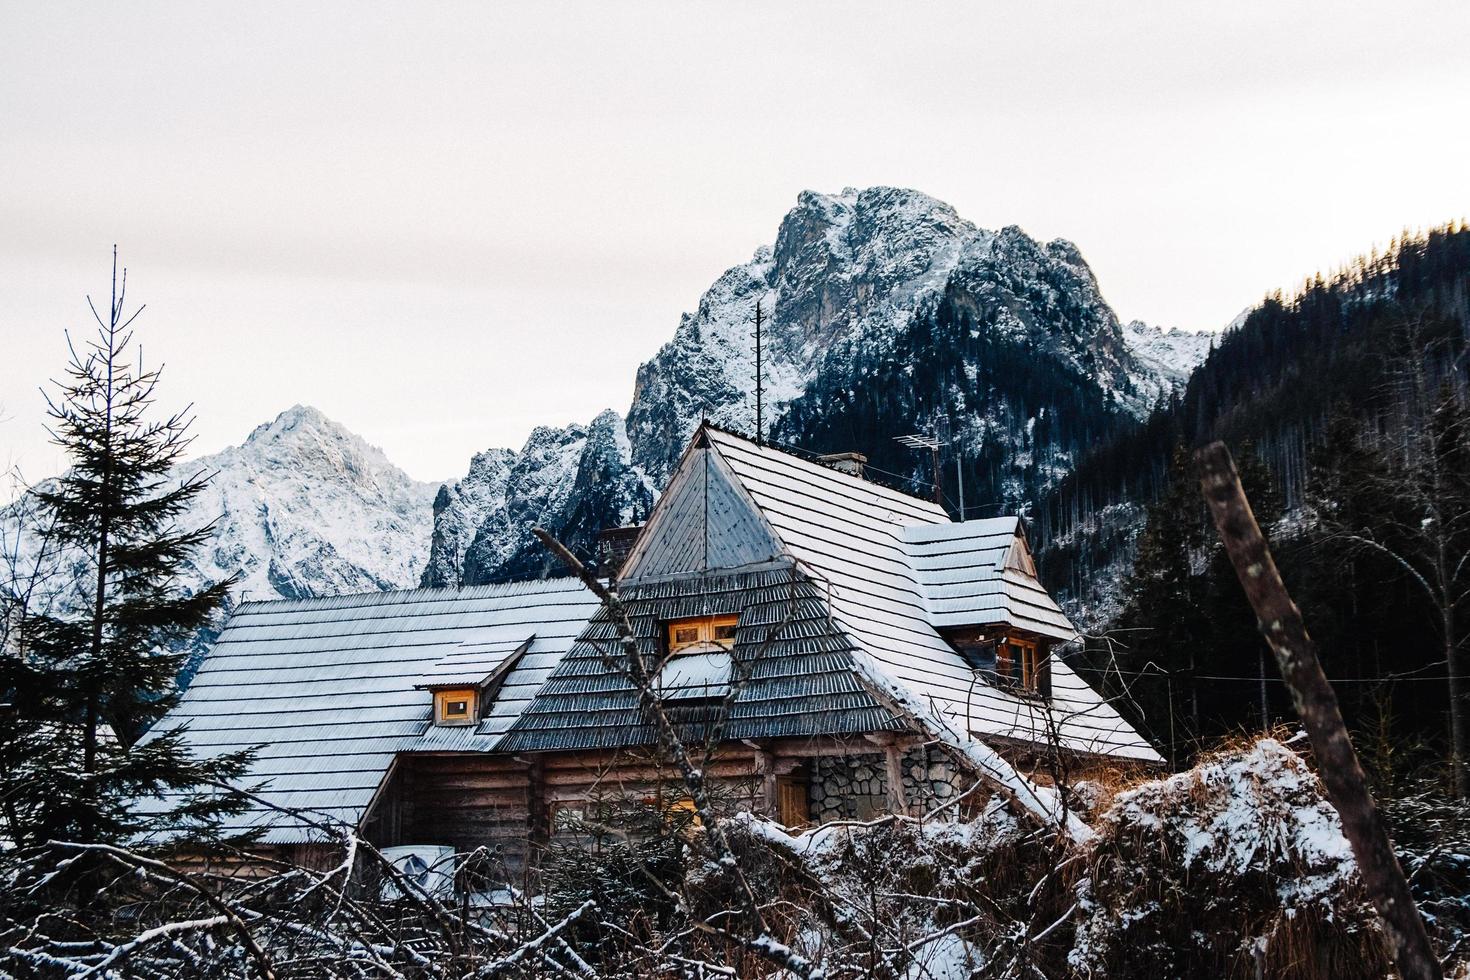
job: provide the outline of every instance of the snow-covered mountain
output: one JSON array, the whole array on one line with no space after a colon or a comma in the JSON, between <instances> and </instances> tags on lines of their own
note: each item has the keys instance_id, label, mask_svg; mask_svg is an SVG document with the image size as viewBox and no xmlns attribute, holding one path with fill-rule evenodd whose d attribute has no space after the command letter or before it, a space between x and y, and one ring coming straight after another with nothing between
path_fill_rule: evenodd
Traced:
<instances>
[{"instance_id":1,"label":"snow-covered mountain","mask_svg":"<svg viewBox=\"0 0 1470 980\"><path fill-rule=\"evenodd\" d=\"M1137 382L1140 389L1145 391L1153 384L1158 395L1182 388L1195 368L1205 359L1215 338L1209 333L1172 328L1166 330L1134 319L1123 326L1124 338L1135 359L1144 370L1144 375Z\"/></svg>"},{"instance_id":2,"label":"snow-covered mountain","mask_svg":"<svg viewBox=\"0 0 1470 980\"><path fill-rule=\"evenodd\" d=\"M645 512L701 417L740 431L754 431L754 314L758 302L766 313L763 369L767 431L782 441L816 451L862 450L880 470L916 475L927 467L892 442L892 435L933 428L942 412L950 419L972 504L1022 509L1069 470L1082 451L1117 428L1145 415L1163 393L1178 386L1207 347L1191 334L1119 323L1077 247L1062 239L1040 244L1015 226L989 231L961 218L951 206L914 190L881 187L830 194L804 192L780 224L773 243L718 277L661 350L639 368L626 424L610 411L587 427L537 430L518 454L496 449L476 456L466 477L441 489L435 508L434 547L422 581L429 586L504 580L548 570L528 531L535 522L566 533L586 556L599 527L628 522Z\"/></svg>"},{"instance_id":3,"label":"snow-covered mountain","mask_svg":"<svg viewBox=\"0 0 1470 980\"><path fill-rule=\"evenodd\" d=\"M214 474L206 490L196 499L190 519L197 524L215 520L217 531L207 550L197 554L192 573L201 583L239 575L236 599L299 598L416 586L428 556L435 484L413 481L378 449L315 409L297 405L255 429L241 445L183 464L190 472L203 469Z\"/></svg>"},{"instance_id":4,"label":"snow-covered mountain","mask_svg":"<svg viewBox=\"0 0 1470 980\"><path fill-rule=\"evenodd\" d=\"M297 405L255 429L241 445L179 463L174 476L180 480L204 472L210 481L178 521L181 527L213 526L213 535L185 569L181 585L190 591L234 576L229 605L248 600L312 597L415 586L427 558L435 484L413 481L373 446L313 408ZM24 497L0 510L0 539L29 561L37 556L35 541L22 530L29 505ZM70 567L85 565L85 558L56 555L57 582L76 578Z\"/></svg>"},{"instance_id":5,"label":"snow-covered mountain","mask_svg":"<svg viewBox=\"0 0 1470 980\"><path fill-rule=\"evenodd\" d=\"M561 572L530 531L543 526L585 556L591 557L599 530L642 520L651 509L655 491L633 464L622 418L607 410L586 426L537 427L519 452L492 450L475 456L464 479L443 486L435 499L432 546L421 584L432 587L476 584L553 575Z\"/></svg>"},{"instance_id":6,"label":"snow-covered mountain","mask_svg":"<svg viewBox=\"0 0 1470 980\"><path fill-rule=\"evenodd\" d=\"M774 247L761 247L749 262L726 271L703 296L695 312L683 316L672 341L640 369L627 423L636 463L654 480L664 479L700 415L745 432L754 429L753 312L758 299L769 315L764 371L769 421L827 377L850 374L858 361L878 359L897 348L949 296L994 319L987 329L1019 345L1034 346L1093 379L1114 403L1137 416L1146 412L1161 389L1179 380L1137 356L1076 246L1061 239L1041 245L1013 225L997 232L976 227L943 202L913 190L881 187L830 194L804 192L781 224Z\"/></svg>"},{"instance_id":7,"label":"snow-covered mountain","mask_svg":"<svg viewBox=\"0 0 1470 980\"><path fill-rule=\"evenodd\" d=\"M414 587L428 558L436 485L412 480L375 447L315 409L297 405L255 429L241 445L179 463L174 474L179 480L203 472L211 475L208 484L179 518L180 527L213 526L213 534L184 570L179 585L190 591L233 577L237 580L225 603L227 611L242 601L325 596ZM54 609L71 608L92 577L85 557L61 551L45 561L46 590ZM29 576L40 551L25 514L33 509L26 497L0 509L0 541L21 558L18 566ZM214 633L205 630L191 646L196 658L184 669L185 682Z\"/></svg>"}]
</instances>

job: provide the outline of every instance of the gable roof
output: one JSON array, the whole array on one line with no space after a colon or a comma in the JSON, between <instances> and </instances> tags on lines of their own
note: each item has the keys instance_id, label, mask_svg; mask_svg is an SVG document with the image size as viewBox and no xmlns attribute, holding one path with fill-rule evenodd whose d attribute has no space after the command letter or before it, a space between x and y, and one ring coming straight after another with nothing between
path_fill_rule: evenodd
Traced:
<instances>
[{"instance_id":1,"label":"gable roof","mask_svg":"<svg viewBox=\"0 0 1470 980\"><path fill-rule=\"evenodd\" d=\"M703 740L711 724L722 722L721 737L730 740L815 736L903 730L905 726L864 684L856 668L854 643L830 618L823 589L787 563L786 567L714 572L619 585L644 661L656 668L662 648L660 633L669 620L734 613L739 615L731 666L743 679L724 718L723 705L699 696L666 698L665 711L690 740ZM654 727L644 720L635 687L607 655L617 653L617 631L605 610L600 610L496 748L503 752L549 751L636 747L655 744ZM700 680L697 669L682 663L699 657L673 656L658 677L666 690Z\"/></svg>"},{"instance_id":2,"label":"gable roof","mask_svg":"<svg viewBox=\"0 0 1470 980\"><path fill-rule=\"evenodd\" d=\"M419 590L242 604L235 612L180 701L155 728L157 732L186 724L188 742L203 756L259 745L260 754L247 783L263 782L262 797L279 806L306 809L355 825L361 820L399 751L492 750L600 604L577 580L561 579L448 590ZM495 700L478 725L455 728L431 727L431 698L417 686L427 677L474 676L477 684L534 634L534 639L501 678ZM270 826L267 842L293 843L313 837L306 827L261 805L243 816L243 826Z\"/></svg>"},{"instance_id":3,"label":"gable roof","mask_svg":"<svg viewBox=\"0 0 1470 980\"><path fill-rule=\"evenodd\" d=\"M979 681L961 656L938 632L935 625L958 625L960 620L999 607L1025 617L1024 627L1052 636L1073 634L1068 621L1034 577L1006 566L1000 545L982 548L973 571L965 569L962 549L944 547L966 541L984 547L1005 526L1015 536L1016 518L955 524L939 506L707 425L703 432L801 568L828 587L833 617L853 640L859 654L854 659L870 681L921 714L932 714L961 731L1037 743L1053 725L1063 744L1077 751L1159 762L1160 756L1108 703L1059 657L1051 658L1052 698L1048 704ZM1000 569L979 559L985 554L998 555Z\"/></svg>"},{"instance_id":4,"label":"gable roof","mask_svg":"<svg viewBox=\"0 0 1470 980\"><path fill-rule=\"evenodd\" d=\"M618 572L619 581L644 581L664 577L754 565L775 560L784 552L778 537L718 454L708 451L708 441L700 431L690 442L646 525Z\"/></svg>"}]
</instances>

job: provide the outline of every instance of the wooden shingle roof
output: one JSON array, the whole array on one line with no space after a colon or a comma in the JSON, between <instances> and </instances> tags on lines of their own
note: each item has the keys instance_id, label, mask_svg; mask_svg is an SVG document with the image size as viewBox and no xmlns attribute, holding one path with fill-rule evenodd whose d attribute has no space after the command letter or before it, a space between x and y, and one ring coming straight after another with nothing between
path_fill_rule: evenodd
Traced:
<instances>
[{"instance_id":1,"label":"wooden shingle roof","mask_svg":"<svg viewBox=\"0 0 1470 980\"><path fill-rule=\"evenodd\" d=\"M822 587L791 567L708 573L658 581L633 582L619 589L649 670L659 667L663 623L681 618L728 614L739 614L732 666L740 681L721 735L727 739L764 739L901 730L905 726L865 687L854 665L852 640L830 620ZM614 661L620 657L615 627L605 612L600 611L497 746L503 752L578 750L646 746L654 743L654 728L643 719L634 687ZM666 699L664 707L689 740L702 740L724 707L710 699ZM674 686L681 683L677 657L669 662Z\"/></svg>"},{"instance_id":2,"label":"wooden shingle roof","mask_svg":"<svg viewBox=\"0 0 1470 980\"><path fill-rule=\"evenodd\" d=\"M490 751L598 607L598 602L578 581L562 579L450 590L414 590L317 599L245 603L237 609L179 703L156 728L188 727L188 741L202 755L255 746L262 747L250 781L263 784L262 797L282 807L307 809L354 825L361 819L397 753L408 751ZM462 660L471 674L522 645L534 633L534 641L504 677L487 716L476 727L440 728L430 726L431 698L417 686L436 669L449 673ZM260 806L245 816L245 824L271 826L267 842L296 842L313 836L306 827Z\"/></svg>"},{"instance_id":3,"label":"wooden shingle roof","mask_svg":"<svg viewBox=\"0 0 1470 980\"><path fill-rule=\"evenodd\" d=\"M1003 527L1016 534L1017 519L952 523L941 507L797 456L708 426L703 432L801 568L827 586L834 618L856 642L857 661L872 683L884 686L900 700L943 716L954 726L980 736L1037 743L1054 727L1065 746L1076 751L1158 762L1161 757L1124 719L1059 657L1051 658L1052 698L1047 703L979 681L965 660L939 633L936 626L985 622L991 609L1017 610L1023 627L1059 638L1073 636L1070 624L1035 578L1004 567L1005 548L987 545ZM969 539L1001 562L966 570L962 548L944 548Z\"/></svg>"}]
</instances>

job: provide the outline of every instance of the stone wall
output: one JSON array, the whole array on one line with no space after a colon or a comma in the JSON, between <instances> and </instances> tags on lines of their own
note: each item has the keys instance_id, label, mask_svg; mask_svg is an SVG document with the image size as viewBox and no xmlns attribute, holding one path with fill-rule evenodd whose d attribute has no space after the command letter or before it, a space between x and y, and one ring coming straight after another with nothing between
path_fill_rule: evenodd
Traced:
<instances>
[{"instance_id":1,"label":"stone wall","mask_svg":"<svg viewBox=\"0 0 1470 980\"><path fill-rule=\"evenodd\" d=\"M868 820L887 812L887 777L884 753L880 752L823 757L814 760L809 783L810 817L819 823L845 819ZM911 813L923 813L956 796L969 786L969 782L950 758L935 746L910 749L904 754L902 762L904 796Z\"/></svg>"}]
</instances>

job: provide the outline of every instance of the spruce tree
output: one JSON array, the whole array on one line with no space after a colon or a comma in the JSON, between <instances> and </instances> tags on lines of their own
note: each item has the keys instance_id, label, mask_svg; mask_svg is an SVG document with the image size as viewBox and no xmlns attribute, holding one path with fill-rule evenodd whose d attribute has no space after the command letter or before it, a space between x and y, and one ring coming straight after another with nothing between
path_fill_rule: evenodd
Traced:
<instances>
[{"instance_id":1,"label":"spruce tree","mask_svg":"<svg viewBox=\"0 0 1470 980\"><path fill-rule=\"evenodd\" d=\"M28 763L6 773L7 833L12 840L140 841L161 833L173 840L209 838L222 818L243 808L239 794L213 789L210 784L238 780L249 764L248 752L203 760L191 754L183 730L147 731L175 701L183 644L216 614L230 581L190 592L180 579L189 557L212 530L178 523L208 481L204 471L180 476L178 465L191 440L184 412L155 418L154 402L161 371L147 368L134 352L132 324L142 308L125 317L126 271L119 278L115 248L111 299L105 318L91 305L98 327L96 338L78 348L68 335L70 358L65 375L46 396L52 440L66 451L71 466L64 475L31 491L38 511L77 574L68 601L21 614L3 682L14 698L5 736L29 747Z\"/></svg>"},{"instance_id":2,"label":"spruce tree","mask_svg":"<svg viewBox=\"0 0 1470 980\"><path fill-rule=\"evenodd\" d=\"M1400 411L1418 424L1402 426L1393 440L1371 440L1340 420L1330 433L1337 451L1317 468L1312 503L1319 526L1319 544L1327 555L1358 564L1371 592L1401 580L1414 607L1402 610L1399 630L1407 633L1427 623L1438 642L1439 663L1445 673L1451 783L1457 796L1470 797L1470 714L1462 658L1470 633L1465 620L1470 609L1470 414L1462 394L1449 384L1431 395L1422 363L1401 362Z\"/></svg>"},{"instance_id":3,"label":"spruce tree","mask_svg":"<svg viewBox=\"0 0 1470 980\"><path fill-rule=\"evenodd\" d=\"M1144 713L1152 719L1150 727L1161 736L1167 731L1171 757L1186 734L1199 734L1198 692L1193 679L1199 641L1210 629L1204 617L1204 583L1199 570L1204 542L1203 503L1198 493L1191 456L1182 442L1175 446L1163 495L1148 508L1147 522L1139 538L1132 573L1124 588L1128 603L1116 624L1117 634L1130 652L1126 659L1134 669L1149 671L1163 669L1169 677L1162 685L1134 685ZM1179 731L1183 722L1188 732Z\"/></svg>"}]
</instances>

